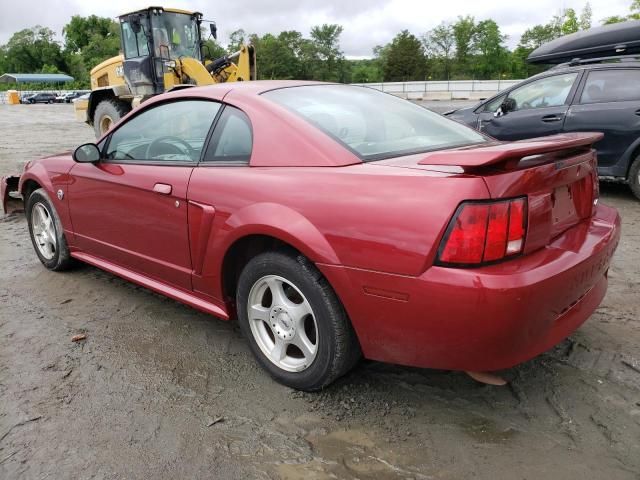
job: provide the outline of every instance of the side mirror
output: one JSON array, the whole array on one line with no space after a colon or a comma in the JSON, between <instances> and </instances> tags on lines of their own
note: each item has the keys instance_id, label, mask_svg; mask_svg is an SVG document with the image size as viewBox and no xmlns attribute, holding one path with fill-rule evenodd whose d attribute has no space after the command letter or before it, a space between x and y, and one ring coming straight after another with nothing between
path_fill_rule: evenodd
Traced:
<instances>
[{"instance_id":1,"label":"side mirror","mask_svg":"<svg viewBox=\"0 0 640 480\"><path fill-rule=\"evenodd\" d=\"M211 36L215 39L217 40L217 27L215 23L211 23L209 24Z\"/></svg>"},{"instance_id":2,"label":"side mirror","mask_svg":"<svg viewBox=\"0 0 640 480\"><path fill-rule=\"evenodd\" d=\"M505 115L509 112L514 111L516 108L516 103L514 99L509 97L507 97L496 111L494 114L495 117L499 117Z\"/></svg>"},{"instance_id":3,"label":"side mirror","mask_svg":"<svg viewBox=\"0 0 640 480\"><path fill-rule=\"evenodd\" d=\"M100 161L100 151L97 145L93 143L88 143L78 147L73 153L73 158L75 162L82 163L94 163Z\"/></svg>"}]
</instances>

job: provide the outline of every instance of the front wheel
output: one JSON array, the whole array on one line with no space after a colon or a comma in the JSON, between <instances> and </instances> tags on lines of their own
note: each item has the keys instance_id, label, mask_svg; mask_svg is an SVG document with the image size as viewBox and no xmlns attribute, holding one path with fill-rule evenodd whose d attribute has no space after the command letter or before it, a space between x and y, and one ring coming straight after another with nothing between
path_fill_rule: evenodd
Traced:
<instances>
[{"instance_id":1,"label":"front wheel","mask_svg":"<svg viewBox=\"0 0 640 480\"><path fill-rule=\"evenodd\" d=\"M241 329L259 363L278 381L293 388L309 391L322 389L351 369L361 355L358 342L345 310L329 284L315 267L302 255L281 251L262 253L250 260L241 273L236 294L238 314Z\"/></svg>"},{"instance_id":2,"label":"front wheel","mask_svg":"<svg viewBox=\"0 0 640 480\"><path fill-rule=\"evenodd\" d=\"M64 234L62 224L50 198L44 189L40 188L31 193L27 200L25 210L28 222L30 236L37 255L44 266L51 270L58 271L68 269L73 263Z\"/></svg>"},{"instance_id":3,"label":"front wheel","mask_svg":"<svg viewBox=\"0 0 640 480\"><path fill-rule=\"evenodd\" d=\"M640 199L640 156L638 156L630 167L628 179L628 183L632 191L636 198Z\"/></svg>"}]
</instances>

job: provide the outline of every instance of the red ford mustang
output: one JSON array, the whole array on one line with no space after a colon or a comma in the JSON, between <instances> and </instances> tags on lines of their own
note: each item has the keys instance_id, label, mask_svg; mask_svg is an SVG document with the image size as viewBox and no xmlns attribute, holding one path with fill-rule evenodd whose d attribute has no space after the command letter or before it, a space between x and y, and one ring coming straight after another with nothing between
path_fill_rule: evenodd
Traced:
<instances>
[{"instance_id":1,"label":"red ford mustang","mask_svg":"<svg viewBox=\"0 0 640 480\"><path fill-rule=\"evenodd\" d=\"M503 144L416 105L367 88L296 82L248 82L188 89L155 97L130 113L96 144L83 145L73 152L29 162L21 176L2 181L4 208L21 195L36 253L47 269L64 270L75 260L89 263L221 318L237 318L257 360L274 378L294 388L318 390L349 370L361 356L386 362L442 369L489 371L514 366L548 349L582 325L606 295L608 265L620 237L620 220L616 211L599 203L594 144L602 135L595 133L570 134Z\"/></svg>"}]
</instances>

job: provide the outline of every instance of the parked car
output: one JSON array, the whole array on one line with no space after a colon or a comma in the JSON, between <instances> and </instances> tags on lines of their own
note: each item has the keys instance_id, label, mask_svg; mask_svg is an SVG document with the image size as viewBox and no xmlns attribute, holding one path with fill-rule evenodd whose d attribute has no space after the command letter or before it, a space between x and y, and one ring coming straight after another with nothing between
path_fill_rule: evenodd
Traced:
<instances>
[{"instance_id":1,"label":"parked car","mask_svg":"<svg viewBox=\"0 0 640 480\"><path fill-rule=\"evenodd\" d=\"M626 180L636 197L640 198L640 62L634 58L623 58L617 61L591 59L563 64L528 79L472 107L445 113L451 118L460 121L497 139L510 141L567 132L599 131L604 133L604 138L595 144L598 154L598 171L601 176L618 178Z\"/></svg>"},{"instance_id":2,"label":"parked car","mask_svg":"<svg viewBox=\"0 0 640 480\"><path fill-rule=\"evenodd\" d=\"M43 92L30 95L23 98L22 103L32 104L41 103L48 103L50 104L56 102L56 94L52 93Z\"/></svg>"},{"instance_id":3,"label":"parked car","mask_svg":"<svg viewBox=\"0 0 640 480\"><path fill-rule=\"evenodd\" d=\"M154 97L131 112L95 144L83 144L74 152L29 162L20 178L7 178L1 183L5 210L11 195L22 194L34 249L44 267L60 271L81 260L226 320L236 317L258 362L277 380L296 389L315 390L323 388L350 369L360 357L412 366L471 371L491 371L516 365L552 347L582 325L606 295L608 267L621 233L617 211L598 202L596 159L592 145L602 134L576 133L512 143L499 143L465 126L393 96L363 87L292 81L264 81L191 88Z\"/></svg>"},{"instance_id":4,"label":"parked car","mask_svg":"<svg viewBox=\"0 0 640 480\"><path fill-rule=\"evenodd\" d=\"M59 103L70 103L75 99L83 95L83 92L79 92L75 91L73 92L66 92L61 94L56 97L56 102Z\"/></svg>"}]
</instances>

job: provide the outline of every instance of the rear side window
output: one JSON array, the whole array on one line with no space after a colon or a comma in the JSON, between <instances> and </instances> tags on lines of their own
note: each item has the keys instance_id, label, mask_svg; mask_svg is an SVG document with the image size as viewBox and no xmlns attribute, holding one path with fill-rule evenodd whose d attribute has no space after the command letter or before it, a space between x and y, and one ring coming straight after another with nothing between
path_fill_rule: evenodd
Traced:
<instances>
[{"instance_id":1,"label":"rear side window","mask_svg":"<svg viewBox=\"0 0 640 480\"><path fill-rule=\"evenodd\" d=\"M204 162L237 162L248 163L252 152L252 131L250 121L246 114L237 108L226 105L218 121L204 156Z\"/></svg>"},{"instance_id":2,"label":"rear side window","mask_svg":"<svg viewBox=\"0 0 640 480\"><path fill-rule=\"evenodd\" d=\"M636 70L619 70L609 70L593 71L589 72L580 100L580 104L615 102L635 100L640 100L640 69Z\"/></svg>"},{"instance_id":3,"label":"rear side window","mask_svg":"<svg viewBox=\"0 0 640 480\"><path fill-rule=\"evenodd\" d=\"M356 154L365 161L373 161L398 156L425 152L447 148L471 145L485 142L486 138L476 131L412 103L370 88L330 84L325 85L311 85L277 89L265 92L263 96L296 114Z\"/></svg>"}]
</instances>

